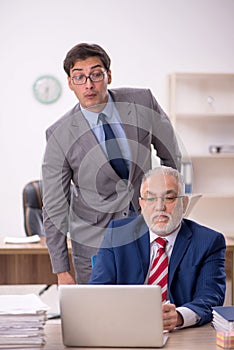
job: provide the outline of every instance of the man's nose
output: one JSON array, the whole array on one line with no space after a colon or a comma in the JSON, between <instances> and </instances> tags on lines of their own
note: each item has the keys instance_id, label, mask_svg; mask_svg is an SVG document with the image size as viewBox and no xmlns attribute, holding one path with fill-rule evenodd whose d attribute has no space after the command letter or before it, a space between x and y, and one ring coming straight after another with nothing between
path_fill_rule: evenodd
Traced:
<instances>
[{"instance_id":1,"label":"man's nose","mask_svg":"<svg viewBox=\"0 0 234 350\"><path fill-rule=\"evenodd\" d=\"M164 198L159 197L155 200L154 204L154 208L157 210L165 210L165 202Z\"/></svg>"},{"instance_id":2,"label":"man's nose","mask_svg":"<svg viewBox=\"0 0 234 350\"><path fill-rule=\"evenodd\" d=\"M94 84L90 78L91 77L87 77L86 83L85 84L87 88L88 86L88 88L93 86Z\"/></svg>"}]
</instances>

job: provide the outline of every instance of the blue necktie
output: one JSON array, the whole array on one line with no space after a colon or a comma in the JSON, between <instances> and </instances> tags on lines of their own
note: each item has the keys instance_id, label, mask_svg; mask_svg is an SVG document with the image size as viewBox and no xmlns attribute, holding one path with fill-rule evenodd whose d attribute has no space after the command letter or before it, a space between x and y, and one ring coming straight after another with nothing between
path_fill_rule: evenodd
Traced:
<instances>
[{"instance_id":1,"label":"blue necktie","mask_svg":"<svg viewBox=\"0 0 234 350\"><path fill-rule=\"evenodd\" d=\"M106 120L106 115L102 113L100 113L98 117L98 118L102 123L105 136L105 142L108 158L109 161L112 167L115 171L122 179L126 179L127 180L129 176L129 172L125 161L123 158L120 148L113 131L110 125Z\"/></svg>"}]
</instances>

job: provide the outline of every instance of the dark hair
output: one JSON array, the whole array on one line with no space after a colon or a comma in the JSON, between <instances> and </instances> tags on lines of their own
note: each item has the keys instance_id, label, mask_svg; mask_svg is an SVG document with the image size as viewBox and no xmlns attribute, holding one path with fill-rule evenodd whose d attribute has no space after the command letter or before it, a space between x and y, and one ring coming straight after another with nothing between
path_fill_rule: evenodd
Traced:
<instances>
[{"instance_id":1,"label":"dark hair","mask_svg":"<svg viewBox=\"0 0 234 350\"><path fill-rule=\"evenodd\" d=\"M70 76L70 70L75 64L77 60L84 60L90 57L96 56L99 57L103 64L106 70L109 70L111 59L110 58L103 48L96 44L80 43L72 48L67 54L63 64L64 69L68 76Z\"/></svg>"}]
</instances>

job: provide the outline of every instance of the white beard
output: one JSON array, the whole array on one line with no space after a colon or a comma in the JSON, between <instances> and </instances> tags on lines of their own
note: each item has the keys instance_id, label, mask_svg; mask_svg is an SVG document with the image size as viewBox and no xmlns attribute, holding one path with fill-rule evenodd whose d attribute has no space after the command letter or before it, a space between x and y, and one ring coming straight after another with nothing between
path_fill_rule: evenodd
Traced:
<instances>
[{"instance_id":1,"label":"white beard","mask_svg":"<svg viewBox=\"0 0 234 350\"><path fill-rule=\"evenodd\" d=\"M172 215L164 212L155 212L150 218L150 223L149 227L151 231L159 235L160 236L164 236L169 234L176 230L176 229L180 224L183 217L183 208L180 204L179 206L175 207ZM154 224L154 218L161 215L163 215L163 216L168 218L168 221L164 223L163 222Z\"/></svg>"}]
</instances>

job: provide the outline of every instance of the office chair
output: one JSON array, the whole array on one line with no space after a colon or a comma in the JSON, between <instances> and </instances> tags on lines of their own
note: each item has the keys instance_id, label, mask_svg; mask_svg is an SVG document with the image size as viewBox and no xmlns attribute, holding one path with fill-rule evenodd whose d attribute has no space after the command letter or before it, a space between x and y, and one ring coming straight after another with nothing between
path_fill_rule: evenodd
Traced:
<instances>
[{"instance_id":1,"label":"office chair","mask_svg":"<svg viewBox=\"0 0 234 350\"><path fill-rule=\"evenodd\" d=\"M25 232L27 236L31 236L36 234L40 236L44 236L45 234L43 227L42 220L42 198L41 194L42 190L42 185L41 180L36 180L30 182L26 184L23 190L23 206L24 220L24 224Z\"/></svg>"},{"instance_id":2,"label":"office chair","mask_svg":"<svg viewBox=\"0 0 234 350\"><path fill-rule=\"evenodd\" d=\"M25 232L27 236L31 236L36 234L40 236L46 236L43 228L42 211L42 185L41 180L35 180L27 183L23 189L23 202L24 224ZM39 290L39 295L42 295L45 291L49 289L51 285L46 285L40 292Z\"/></svg>"}]
</instances>

